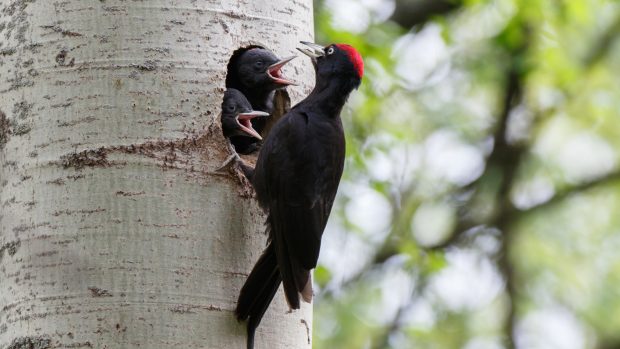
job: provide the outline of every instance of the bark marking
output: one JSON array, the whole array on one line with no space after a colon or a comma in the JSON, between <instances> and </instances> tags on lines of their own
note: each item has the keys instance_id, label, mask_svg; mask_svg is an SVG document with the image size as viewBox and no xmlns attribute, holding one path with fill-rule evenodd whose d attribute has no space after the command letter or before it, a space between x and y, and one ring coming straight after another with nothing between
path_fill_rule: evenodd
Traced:
<instances>
[{"instance_id":1,"label":"bark marking","mask_svg":"<svg viewBox=\"0 0 620 349\"><path fill-rule=\"evenodd\" d=\"M309 344L311 343L310 330L308 324L305 319L301 319L300 322L305 326L307 334L307 343Z\"/></svg>"},{"instance_id":2,"label":"bark marking","mask_svg":"<svg viewBox=\"0 0 620 349\"><path fill-rule=\"evenodd\" d=\"M51 338L44 336L32 336L28 337L22 337L14 339L7 349L46 349L51 348Z\"/></svg>"},{"instance_id":3,"label":"bark marking","mask_svg":"<svg viewBox=\"0 0 620 349\"><path fill-rule=\"evenodd\" d=\"M107 297L112 297L113 295L107 290L96 287L89 287L88 289L91 293L92 298Z\"/></svg>"},{"instance_id":4,"label":"bark marking","mask_svg":"<svg viewBox=\"0 0 620 349\"><path fill-rule=\"evenodd\" d=\"M4 113L0 110L0 149L2 149L6 143L7 143L9 138L10 132L9 122Z\"/></svg>"},{"instance_id":5,"label":"bark marking","mask_svg":"<svg viewBox=\"0 0 620 349\"><path fill-rule=\"evenodd\" d=\"M17 251L21 244L21 240L17 240L15 241L9 242L0 247L0 261L4 255L4 251L6 251L10 256L14 256L17 252Z\"/></svg>"},{"instance_id":6,"label":"bark marking","mask_svg":"<svg viewBox=\"0 0 620 349\"><path fill-rule=\"evenodd\" d=\"M109 161L107 159L107 154L104 148L100 148L95 150L87 150L77 153L68 154L61 157L61 163L64 168L72 167L79 170L85 167L106 167L110 165Z\"/></svg>"}]
</instances>

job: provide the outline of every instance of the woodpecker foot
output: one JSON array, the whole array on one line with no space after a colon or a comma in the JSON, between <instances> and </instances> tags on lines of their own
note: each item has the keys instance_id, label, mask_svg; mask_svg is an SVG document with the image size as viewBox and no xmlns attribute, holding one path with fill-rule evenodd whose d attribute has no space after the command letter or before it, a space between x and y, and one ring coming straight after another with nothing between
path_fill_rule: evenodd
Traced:
<instances>
[{"instance_id":1,"label":"woodpecker foot","mask_svg":"<svg viewBox=\"0 0 620 349\"><path fill-rule=\"evenodd\" d=\"M216 169L216 172L222 172L228 169L239 161L241 161L241 159L237 153L235 152L226 159L221 166Z\"/></svg>"},{"instance_id":2,"label":"woodpecker foot","mask_svg":"<svg viewBox=\"0 0 620 349\"><path fill-rule=\"evenodd\" d=\"M227 158L220 167L216 169L216 172L223 172L229 169L233 166L238 166L246 178L251 181L254 172L254 168L246 164L236 152L235 152Z\"/></svg>"}]
</instances>

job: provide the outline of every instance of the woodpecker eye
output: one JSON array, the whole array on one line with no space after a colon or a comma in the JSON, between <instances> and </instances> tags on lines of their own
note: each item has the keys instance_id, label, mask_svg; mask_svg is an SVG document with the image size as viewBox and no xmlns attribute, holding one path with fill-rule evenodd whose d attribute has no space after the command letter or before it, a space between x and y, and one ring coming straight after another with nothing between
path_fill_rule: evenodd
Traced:
<instances>
[{"instance_id":1,"label":"woodpecker eye","mask_svg":"<svg viewBox=\"0 0 620 349\"><path fill-rule=\"evenodd\" d=\"M234 105L229 105L228 107L227 105L227 110L231 112L234 112L236 108Z\"/></svg>"},{"instance_id":2,"label":"woodpecker eye","mask_svg":"<svg viewBox=\"0 0 620 349\"><path fill-rule=\"evenodd\" d=\"M262 68L264 64L262 61L258 61L253 65L257 68Z\"/></svg>"},{"instance_id":3,"label":"woodpecker eye","mask_svg":"<svg viewBox=\"0 0 620 349\"><path fill-rule=\"evenodd\" d=\"M333 47L329 47L327 51L327 55L329 55L333 54L335 50L334 49Z\"/></svg>"}]
</instances>

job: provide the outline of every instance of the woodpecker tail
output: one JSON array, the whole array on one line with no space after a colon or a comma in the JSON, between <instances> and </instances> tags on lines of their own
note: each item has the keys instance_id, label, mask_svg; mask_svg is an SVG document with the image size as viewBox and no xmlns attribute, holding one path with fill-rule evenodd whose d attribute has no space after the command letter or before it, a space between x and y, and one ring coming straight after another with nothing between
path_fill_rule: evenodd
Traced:
<instances>
[{"instance_id":1,"label":"woodpecker tail","mask_svg":"<svg viewBox=\"0 0 620 349\"><path fill-rule=\"evenodd\" d=\"M247 349L253 349L254 345L254 341L255 331L268 307L275 295L279 287L282 280L278 269L275 251L271 241L252 270L240 292L235 313L238 320L241 321L248 320L247 327Z\"/></svg>"}]
</instances>

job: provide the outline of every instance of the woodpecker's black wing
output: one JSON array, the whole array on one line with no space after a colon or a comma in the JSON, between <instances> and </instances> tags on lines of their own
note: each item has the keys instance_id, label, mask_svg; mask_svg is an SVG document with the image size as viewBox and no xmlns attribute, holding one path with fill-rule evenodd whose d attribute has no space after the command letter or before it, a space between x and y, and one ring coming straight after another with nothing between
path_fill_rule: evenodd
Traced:
<instances>
[{"instance_id":1,"label":"woodpecker's black wing","mask_svg":"<svg viewBox=\"0 0 620 349\"><path fill-rule=\"evenodd\" d=\"M315 112L302 104L292 109L272 130L273 135L268 138L259 155L253 181L260 204L269 211L268 222L270 230L270 238L274 243L279 267L289 305L293 309L299 308L299 292L307 302L311 300L310 270L316 266L320 248L321 238L329 216L343 168L345 148L344 137L340 118L336 116L332 118Z\"/></svg>"}]
</instances>

